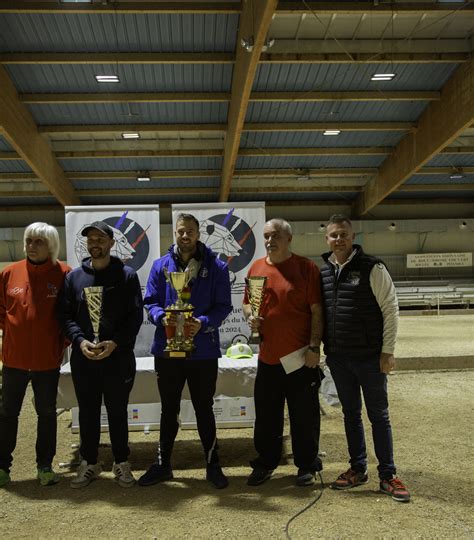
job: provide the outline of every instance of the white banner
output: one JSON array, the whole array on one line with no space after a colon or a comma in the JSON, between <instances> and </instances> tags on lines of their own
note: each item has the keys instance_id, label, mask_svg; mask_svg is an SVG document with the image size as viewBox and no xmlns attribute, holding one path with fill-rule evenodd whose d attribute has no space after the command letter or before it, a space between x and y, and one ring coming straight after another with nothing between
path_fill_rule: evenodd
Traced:
<instances>
[{"instance_id":1,"label":"white banner","mask_svg":"<svg viewBox=\"0 0 474 540\"><path fill-rule=\"evenodd\" d=\"M126 207L120 206L74 206L65 208L66 216L65 222L67 250L67 262L72 267L79 266L83 258L88 256L86 239L81 233L84 227L98 220L104 221L113 228L115 243L110 254L117 257L137 272L143 294L153 261L160 257L160 232L159 205L131 205ZM147 320L145 315L145 320L138 335L135 349L136 357L148 357L153 337L155 327Z\"/></svg>"},{"instance_id":2,"label":"white banner","mask_svg":"<svg viewBox=\"0 0 474 540\"><path fill-rule=\"evenodd\" d=\"M255 259L264 257L266 253L263 241L263 227L265 223L265 202L251 202L247 203L218 203L172 204L173 231L175 230L176 216L181 213L192 213L200 223L200 240L218 254L221 259L228 263L231 283L233 310L220 328L220 338L223 355L233 339L238 334L249 335L249 329L242 312L242 304L245 287L245 278L251 264Z\"/></svg>"},{"instance_id":3,"label":"white banner","mask_svg":"<svg viewBox=\"0 0 474 540\"><path fill-rule=\"evenodd\" d=\"M472 253L467 252L465 253L431 253L407 254L407 268L424 268L447 267L467 267L472 266Z\"/></svg>"}]
</instances>

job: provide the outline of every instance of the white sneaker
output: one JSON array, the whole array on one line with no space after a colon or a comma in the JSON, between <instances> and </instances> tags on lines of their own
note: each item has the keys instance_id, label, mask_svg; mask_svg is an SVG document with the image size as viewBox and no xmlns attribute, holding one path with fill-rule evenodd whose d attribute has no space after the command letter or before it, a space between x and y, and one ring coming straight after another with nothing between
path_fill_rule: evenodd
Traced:
<instances>
[{"instance_id":1,"label":"white sneaker","mask_svg":"<svg viewBox=\"0 0 474 540\"><path fill-rule=\"evenodd\" d=\"M113 466L112 471L115 476L115 479L121 487L127 488L133 486L135 483L135 479L131 471L131 467L129 462L125 461L117 464L114 462Z\"/></svg>"},{"instance_id":2,"label":"white sneaker","mask_svg":"<svg viewBox=\"0 0 474 540\"><path fill-rule=\"evenodd\" d=\"M97 479L102 472L102 468L99 463L95 464L88 464L86 460L82 460L77 471L77 476L71 481L70 486L73 488L81 488L86 486L90 484L92 480Z\"/></svg>"}]
</instances>

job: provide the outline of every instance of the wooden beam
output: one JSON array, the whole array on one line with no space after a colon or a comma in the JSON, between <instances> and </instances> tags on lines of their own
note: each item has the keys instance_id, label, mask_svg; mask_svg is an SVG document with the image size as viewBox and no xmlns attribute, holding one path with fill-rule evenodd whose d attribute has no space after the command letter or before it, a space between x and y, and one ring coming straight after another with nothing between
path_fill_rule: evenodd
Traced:
<instances>
[{"instance_id":1,"label":"wooden beam","mask_svg":"<svg viewBox=\"0 0 474 540\"><path fill-rule=\"evenodd\" d=\"M105 64L114 65L130 65L153 64L157 65L230 64L234 64L234 55L229 53L156 53L152 52L124 53L106 52L108 53L0 53L0 64L11 65L28 65L32 64L45 65L101 65ZM345 53L300 53L262 54L257 63L270 64L377 64L386 62L391 64L424 63L461 63L470 61L471 53L444 53L356 53L349 55ZM242 49L239 42L237 53Z\"/></svg>"},{"instance_id":2,"label":"wooden beam","mask_svg":"<svg viewBox=\"0 0 474 540\"><path fill-rule=\"evenodd\" d=\"M143 133L160 132L166 133L187 132L202 132L223 133L227 128L226 124L98 124L69 124L67 125L43 125L38 128L41 133L51 134L88 133L112 133L135 132ZM320 131L328 129L337 129L347 131L406 131L411 129L416 125L411 122L335 122L287 123L282 122L278 123L245 123L241 131L248 132L274 132Z\"/></svg>"},{"instance_id":3,"label":"wooden beam","mask_svg":"<svg viewBox=\"0 0 474 540\"><path fill-rule=\"evenodd\" d=\"M219 201L224 202L228 200L235 166L239 151L241 136L253 83L259 60L275 10L277 6L278 0L249 0L244 3L240 20L232 82L231 97L228 114L228 127L225 142L221 183L219 195ZM252 39L252 50L247 50L241 45L242 41Z\"/></svg>"},{"instance_id":4,"label":"wooden beam","mask_svg":"<svg viewBox=\"0 0 474 540\"><path fill-rule=\"evenodd\" d=\"M0 3L0 13L19 13L64 14L72 13L79 14L224 14L239 14L241 10L240 1L218 3L197 1L167 2L148 1L128 2L106 2L85 4L77 3L46 2L3 0Z\"/></svg>"},{"instance_id":5,"label":"wooden beam","mask_svg":"<svg viewBox=\"0 0 474 540\"><path fill-rule=\"evenodd\" d=\"M441 101L431 103L419 119L417 131L409 134L402 139L390 156L382 165L376 178L370 180L356 202L354 209L357 216L364 215L403 183L472 124L474 117L474 59L465 64L461 65L441 91ZM452 148L446 148L451 154Z\"/></svg>"},{"instance_id":6,"label":"wooden beam","mask_svg":"<svg viewBox=\"0 0 474 540\"><path fill-rule=\"evenodd\" d=\"M212 132L221 133L226 130L226 124L194 124L189 124L89 124L47 125L39 126L38 130L41 133L53 134L68 133L111 133L134 132L164 132Z\"/></svg>"},{"instance_id":7,"label":"wooden beam","mask_svg":"<svg viewBox=\"0 0 474 540\"><path fill-rule=\"evenodd\" d=\"M178 149L164 149L160 150L148 149L139 150L131 149L125 150L101 150L79 151L58 151L54 153L57 159L113 158L162 157L208 157L223 156L223 151L219 149ZM362 155L366 156L377 155L385 155L389 154L393 151L393 147L371 147L340 147L276 148L242 148L238 150L236 155L244 156L268 157L273 156L321 156ZM6 152L9 157L6 159L22 159L17 154ZM0 151L0 161L3 155ZM234 168L231 173L234 174Z\"/></svg>"},{"instance_id":8,"label":"wooden beam","mask_svg":"<svg viewBox=\"0 0 474 540\"><path fill-rule=\"evenodd\" d=\"M442 154L470 154L474 153L474 147L470 146L462 146L458 147L447 146L447 147L442 149L440 152ZM457 137L453 138L450 139L453 140Z\"/></svg>"},{"instance_id":9,"label":"wooden beam","mask_svg":"<svg viewBox=\"0 0 474 540\"><path fill-rule=\"evenodd\" d=\"M230 93L218 92L175 92L177 93L169 92L152 93L146 92L123 93L76 93L24 94L20 95L20 99L23 103L30 104L91 104L114 103L118 104L137 103L214 103L228 102L230 99Z\"/></svg>"},{"instance_id":10,"label":"wooden beam","mask_svg":"<svg viewBox=\"0 0 474 540\"><path fill-rule=\"evenodd\" d=\"M97 151L57 152L55 154L58 159L73 159L96 158L126 158L149 157L217 157L222 156L222 150L125 150L121 151Z\"/></svg>"},{"instance_id":11,"label":"wooden beam","mask_svg":"<svg viewBox=\"0 0 474 540\"><path fill-rule=\"evenodd\" d=\"M130 64L138 65L143 64L178 64L182 65L189 64L232 64L234 60L233 54L227 53L172 53L138 52L114 53L116 52L96 53L53 53L0 53L0 64L11 65L29 64L50 65L86 65L113 64L117 65Z\"/></svg>"},{"instance_id":12,"label":"wooden beam","mask_svg":"<svg viewBox=\"0 0 474 540\"><path fill-rule=\"evenodd\" d=\"M378 64L382 63L397 64L428 63L426 64L447 63L457 63L469 62L471 57L471 53L378 53L355 53L351 54L343 53L302 53L274 54L264 53L260 59L260 63L265 64Z\"/></svg>"},{"instance_id":13,"label":"wooden beam","mask_svg":"<svg viewBox=\"0 0 474 540\"><path fill-rule=\"evenodd\" d=\"M52 194L62 205L73 205L78 204L79 200L74 193L73 187L54 157L46 141L38 132L37 127L31 114L23 104L19 101L17 92L5 69L0 65L0 133L4 134L10 144L26 162L33 171L42 181Z\"/></svg>"},{"instance_id":14,"label":"wooden beam","mask_svg":"<svg viewBox=\"0 0 474 540\"><path fill-rule=\"evenodd\" d=\"M306 13L313 11L319 15L330 15L334 13L341 14L359 14L367 13L373 16L378 14L407 13L412 14L453 12L459 10L468 11L472 11L474 7L471 2L391 2L367 2L359 1L317 2L313 1L301 2L285 2L280 1L278 5L277 15L294 15Z\"/></svg>"},{"instance_id":15,"label":"wooden beam","mask_svg":"<svg viewBox=\"0 0 474 540\"><path fill-rule=\"evenodd\" d=\"M218 92L205 92L199 93L187 92L167 93L163 92L159 93L138 92L134 93L98 93L58 93L20 94L20 100L26 104L99 104L104 103L108 104L115 103L121 104L132 103L193 103L197 102L210 103L221 103L230 101L230 93ZM333 102L400 101L435 101L440 99L440 93L435 91L404 91L318 92L307 91L309 92L254 92L250 94L249 102Z\"/></svg>"},{"instance_id":16,"label":"wooden beam","mask_svg":"<svg viewBox=\"0 0 474 540\"><path fill-rule=\"evenodd\" d=\"M261 148L240 149L239 156L258 156L262 157L267 156L321 156L344 155L383 155L390 154L394 148L388 147L353 147L303 148L289 148L269 148L259 149Z\"/></svg>"},{"instance_id":17,"label":"wooden beam","mask_svg":"<svg viewBox=\"0 0 474 540\"><path fill-rule=\"evenodd\" d=\"M287 132L303 131L308 132L332 129L347 131L407 131L414 127L415 124L411 122L313 122L285 123L246 123L242 131L249 132Z\"/></svg>"}]
</instances>

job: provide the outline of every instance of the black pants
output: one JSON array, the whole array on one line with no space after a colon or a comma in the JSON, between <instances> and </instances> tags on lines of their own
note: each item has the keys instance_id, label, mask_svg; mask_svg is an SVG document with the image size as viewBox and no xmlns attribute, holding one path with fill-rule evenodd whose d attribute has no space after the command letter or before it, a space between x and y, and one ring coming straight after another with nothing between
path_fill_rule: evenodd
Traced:
<instances>
[{"instance_id":1,"label":"black pants","mask_svg":"<svg viewBox=\"0 0 474 540\"><path fill-rule=\"evenodd\" d=\"M130 451L128 444L128 414L127 410L129 395L134 383L134 375L128 378L120 373L116 373L97 365L92 369L84 370L72 369L72 376L76 395L79 407L79 418L81 443L80 450L81 457L89 464L97 464L98 450L100 439L100 425L102 397L106 408L108 420L110 440L114 457L116 463L127 461Z\"/></svg>"},{"instance_id":2,"label":"black pants","mask_svg":"<svg viewBox=\"0 0 474 540\"><path fill-rule=\"evenodd\" d=\"M3 380L2 385L3 405L0 409L0 468L9 472L13 458L12 454L16 446L18 429L18 419L28 384L31 380L34 396L34 402L38 418L37 427L36 452L36 460L38 468L51 466L56 450L57 423L56 408L56 400L59 375L59 369L44 371L27 371L3 366Z\"/></svg>"},{"instance_id":3,"label":"black pants","mask_svg":"<svg viewBox=\"0 0 474 540\"><path fill-rule=\"evenodd\" d=\"M155 357L155 364L158 380L158 386L161 398L161 405L160 442L158 456L158 461L166 464L170 463L173 445L179 428L178 421L182 391L185 383L187 381L193 406L196 416L198 430L205 454L206 461L209 463L218 461L216 439L216 426L213 408L213 399L216 387L218 368L218 359L193 360L189 359L168 359Z\"/></svg>"},{"instance_id":4,"label":"black pants","mask_svg":"<svg viewBox=\"0 0 474 540\"><path fill-rule=\"evenodd\" d=\"M273 365L266 364L259 360L255 385L254 395L256 411L256 417L254 433L254 443L258 456L251 464L255 466L261 466L269 470L275 469L280 462L282 451L282 441L284 425L284 406L286 398L289 413L292 447L295 465L299 468L321 468L318 456L320 427L320 416L318 390L320 385L319 369L311 369L304 366L290 374L286 374L281 364Z\"/></svg>"}]
</instances>

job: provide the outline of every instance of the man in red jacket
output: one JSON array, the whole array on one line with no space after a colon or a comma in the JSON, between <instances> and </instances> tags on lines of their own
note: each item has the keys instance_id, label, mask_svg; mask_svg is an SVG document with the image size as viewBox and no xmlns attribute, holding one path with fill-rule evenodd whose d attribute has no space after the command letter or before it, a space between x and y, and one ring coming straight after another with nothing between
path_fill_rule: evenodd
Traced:
<instances>
[{"instance_id":1,"label":"man in red jacket","mask_svg":"<svg viewBox=\"0 0 474 540\"><path fill-rule=\"evenodd\" d=\"M24 248L26 259L7 266L0 275L0 327L3 331L3 406L0 410L0 488L10 482L10 469L16 444L18 428L18 418L28 383L32 383L38 420L36 448L36 460L40 484L45 486L57 483L59 479L52 469L52 461L56 451L56 398L60 367L65 347L65 339L56 316L57 296L64 283L64 278L70 268L57 260L60 245L58 232L54 227L45 223L37 222L28 226L24 233Z\"/></svg>"}]
</instances>

